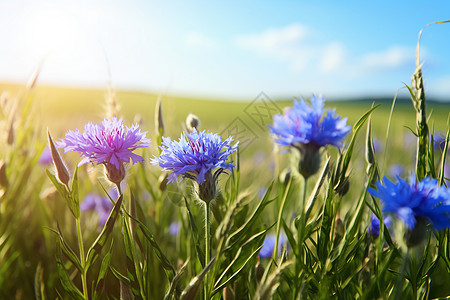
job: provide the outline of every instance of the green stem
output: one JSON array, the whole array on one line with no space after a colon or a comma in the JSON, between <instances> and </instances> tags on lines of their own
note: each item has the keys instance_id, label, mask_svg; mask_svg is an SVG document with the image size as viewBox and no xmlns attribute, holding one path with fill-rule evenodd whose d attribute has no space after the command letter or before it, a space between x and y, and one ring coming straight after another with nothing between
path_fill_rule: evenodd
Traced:
<instances>
[{"instance_id":1,"label":"green stem","mask_svg":"<svg viewBox=\"0 0 450 300\"><path fill-rule=\"evenodd\" d=\"M82 281L83 293L85 300L89 300L89 297L87 285L87 274L86 263L85 254L82 236L80 221L80 218L76 218L77 233L79 246L80 254L80 258L82 269Z\"/></svg>"},{"instance_id":2,"label":"green stem","mask_svg":"<svg viewBox=\"0 0 450 300\"><path fill-rule=\"evenodd\" d=\"M300 217L298 222L297 233L297 245L298 255L296 258L296 276L299 276L301 269L301 265L303 265L303 247L302 247L304 239L304 233L306 225L305 208L306 201L307 181L308 181L306 177L304 177L304 182L302 188L302 197L299 202L299 213ZM296 286L295 298L297 296L298 290Z\"/></svg>"},{"instance_id":3,"label":"green stem","mask_svg":"<svg viewBox=\"0 0 450 300\"><path fill-rule=\"evenodd\" d=\"M292 180L292 176L291 176L285 188L280 208L278 212L278 216L276 226L276 238L273 252L272 257L273 260L276 261L278 252L279 237L281 229L281 221L283 212L287 197L290 187Z\"/></svg>"},{"instance_id":4,"label":"green stem","mask_svg":"<svg viewBox=\"0 0 450 300\"><path fill-rule=\"evenodd\" d=\"M205 202L205 267L207 266L210 261L210 249L211 245L210 234L210 207L208 202ZM205 300L209 300L210 298L208 286L208 274L206 274L204 279L205 299Z\"/></svg>"}]
</instances>

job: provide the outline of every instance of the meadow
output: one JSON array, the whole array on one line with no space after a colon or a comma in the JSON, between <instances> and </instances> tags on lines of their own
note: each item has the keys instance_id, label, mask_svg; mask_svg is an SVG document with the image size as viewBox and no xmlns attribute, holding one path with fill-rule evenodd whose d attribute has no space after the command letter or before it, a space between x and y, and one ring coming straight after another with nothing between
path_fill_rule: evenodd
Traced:
<instances>
[{"instance_id":1,"label":"meadow","mask_svg":"<svg viewBox=\"0 0 450 300\"><path fill-rule=\"evenodd\" d=\"M399 220L392 226L384 226L381 201L366 191L384 176L395 181L395 175L407 179L412 172L421 180L426 176L438 179L439 185L446 187L445 160L447 156L450 104L429 102L425 112L412 104L425 103L416 87L411 90L412 99L397 99L391 114L394 92L391 98L325 102L326 108L333 108L352 128L340 150L335 147L321 147L319 168L310 178L300 174L298 168L299 155L295 148L275 146L267 125L273 125L273 115L292 105L292 99L270 99L270 95L261 94L244 101L193 98L138 92L39 86L39 81L31 87L15 84L0 83L2 95L1 125L2 131L0 190L0 299L288 299L309 298L369 299L380 298L407 299L430 299L450 296L450 258L449 229L437 230L429 224L422 235L416 232L418 242L411 245L410 231ZM128 128L135 122L151 141L150 147L136 150L146 161L127 165L125 179L118 184L109 179L101 165L88 164L77 167L81 159L78 153L58 151L68 168L69 183L63 182L53 163L42 159L49 145L47 129L55 142L61 140L68 130L83 129L87 122L99 123L112 115L123 119ZM162 136L178 140L182 132L187 130L185 122L189 113L195 114L201 122L197 129L221 134L224 140L232 132L240 147L228 159L237 166L218 177L218 190L209 204L202 200L195 180L186 178L180 183L167 183L161 168L150 163L150 159L159 156ZM87 204L89 196L103 202L103 210ZM380 220L378 235L373 234L371 214ZM204 206L211 209L211 216L203 212ZM430 133L422 133L424 122ZM158 115L158 98L162 113Z\"/></svg>"}]
</instances>

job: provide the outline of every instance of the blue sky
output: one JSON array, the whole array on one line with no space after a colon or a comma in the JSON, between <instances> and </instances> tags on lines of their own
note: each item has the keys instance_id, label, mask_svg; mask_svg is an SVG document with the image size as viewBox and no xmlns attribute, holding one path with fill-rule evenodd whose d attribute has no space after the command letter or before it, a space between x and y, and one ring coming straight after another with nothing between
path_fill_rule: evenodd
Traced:
<instances>
[{"instance_id":1,"label":"blue sky","mask_svg":"<svg viewBox=\"0 0 450 300\"><path fill-rule=\"evenodd\" d=\"M394 95L404 82L409 83L415 67L415 49L419 32L427 23L450 19L450 1L213 1L106 1L20 0L0 2L0 81L24 82L41 65L40 83L106 88L109 78L115 88L133 89L166 93L227 98L250 99L263 91L271 97L308 97L312 94L321 94L328 98L339 98L365 96ZM450 100L450 24L429 26L423 33L421 52L427 95Z\"/></svg>"}]
</instances>

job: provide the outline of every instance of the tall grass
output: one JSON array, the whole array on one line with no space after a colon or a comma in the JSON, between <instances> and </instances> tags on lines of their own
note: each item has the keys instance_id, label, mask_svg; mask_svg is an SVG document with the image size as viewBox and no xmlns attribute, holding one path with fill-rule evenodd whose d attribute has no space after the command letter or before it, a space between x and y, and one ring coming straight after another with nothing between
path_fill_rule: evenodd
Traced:
<instances>
[{"instance_id":1,"label":"tall grass","mask_svg":"<svg viewBox=\"0 0 450 300\"><path fill-rule=\"evenodd\" d=\"M385 226L381 202L366 191L384 176L393 178L392 165L399 164L404 169L400 173L403 178L413 171L418 179L437 178L440 185L446 185L447 152L450 134L447 111L440 110L428 115L421 66L417 64L409 90L412 102L409 108L394 105L391 117L389 107L360 103L358 107L334 102L340 115L348 115L352 130L342 150L327 148L321 155L321 166L317 173L306 180L297 172L298 156L274 150L267 132L258 132L259 139L244 153L237 152L231 159L236 166L231 173L220 175L218 196L208 205L212 214L205 214L193 181L186 179L176 184L167 184L167 175L148 163L151 157L159 155L158 147L164 135L179 136L188 111L200 116L201 128L219 132L248 104L202 102L202 106L193 106L194 100L162 99L156 107L157 131L152 127L156 97L140 98L132 92L109 94L107 110L103 112L101 102L95 104L96 113L86 110L87 117L69 124L72 130L92 118L97 120L111 112L131 123L138 110L142 128L148 129L154 147L137 151L147 162L128 166L124 185L110 183L101 166L85 165L78 167L79 158L74 154L58 152L67 165L70 181L62 180L54 165L39 160L47 145L45 126L49 128L55 141L62 137L67 125L54 116L64 116L66 107L49 107L53 120L48 126L36 97L50 95L34 83L19 93L2 96L1 123L3 130L0 169L0 299L266 299L339 298L343 299L406 298L420 299L450 297L450 258L449 229L428 232L416 247L406 247L401 228ZM79 209L85 197L93 193L111 203L106 223L100 224L98 212ZM372 213L381 221L378 237L368 232ZM445 140L436 148L439 132L445 128ZM269 256L262 256L263 247L274 247ZM73 97L67 90L61 90L60 98ZM112 188L118 190L117 198L107 192ZM121 97L128 99L118 106Z\"/></svg>"}]
</instances>

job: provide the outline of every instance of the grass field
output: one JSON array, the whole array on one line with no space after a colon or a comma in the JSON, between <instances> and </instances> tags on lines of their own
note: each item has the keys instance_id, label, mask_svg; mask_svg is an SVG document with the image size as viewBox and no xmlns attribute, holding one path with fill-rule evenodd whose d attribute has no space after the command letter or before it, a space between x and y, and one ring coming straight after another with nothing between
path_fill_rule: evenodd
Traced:
<instances>
[{"instance_id":1,"label":"grass field","mask_svg":"<svg viewBox=\"0 0 450 300\"><path fill-rule=\"evenodd\" d=\"M245 101L229 101L222 99L202 99L129 91L116 91L115 98L120 107L118 115L124 118L125 124L138 123L152 141L150 149L139 152L147 159L143 165L130 166L127 178L130 187L123 194L124 206L131 209L130 202L135 196L137 204L137 217L144 225L139 232L122 210L106 228L111 228L111 233L101 235L96 214L83 212L80 218L86 253L89 244L95 245L97 236L104 236L100 257L86 273L78 240L81 235L75 228L74 216L56 192L50 197L44 193L52 185L44 169L53 171L53 167L39 165L38 159L47 142L47 127L55 140L61 139L68 130L82 129L87 122L100 122L106 117L108 90L35 86L31 91L20 85L0 83L0 92L8 91L8 102L17 104L14 143L3 143L1 160L7 163L6 173L9 183L2 188L0 217L0 298L5 299L48 299L74 297L80 299L97 296L101 299L135 298L162 299L167 292L169 299L178 299L184 289L184 299L195 299L212 293L214 299L261 299L295 297L292 286L306 297L371 298L386 295L399 299L399 295L417 297L450 295L445 283L450 269L448 229L441 233L430 234L427 245L411 254L402 254L398 241L372 240L367 231L370 210L379 205L374 198L366 197L366 189L377 175L393 178L391 166L402 165L402 178L415 171L416 139L411 130L416 131L416 113L410 101L399 100L390 118L392 99L374 99L375 105L382 104L372 112L373 143L379 174L369 168L364 154L367 142L366 130L367 118L360 132L354 129L346 140L343 155L347 154L352 134L358 132L346 172L335 174L348 176L350 183L349 193L341 195L332 189L333 168L322 177L314 175L305 188L301 176L293 172L292 187L281 179L280 173L293 166L291 155L273 145L267 126L272 124L272 115L293 104L291 99L269 99L264 95ZM196 187L186 179L182 185L168 185L167 190L159 189L160 168L149 164L149 158L159 154L157 144L159 136L155 129L155 106L160 96L166 136L179 139L187 114L194 113L201 121L200 129L222 134L224 139L234 132L240 143L239 170L220 177L219 218L215 213L211 226L212 253L216 255L216 262L204 280L209 286L200 288L192 279L201 278L204 263L200 248L205 247L202 209L192 190ZM287 255L272 260L261 258L261 264L267 273L257 281L258 252L265 236L273 232L281 227L290 240ZM327 101L326 108L334 108L353 127L372 106L372 101ZM104 193L98 182L108 187L100 166L93 168L83 166L78 171L80 200L91 192ZM449 127L450 104L429 103L427 107L430 131L444 136ZM298 211L301 191L313 194L315 183L321 177L325 182L304 222L292 220ZM429 151L436 157L427 167L430 175L440 166L442 152L437 148ZM322 155L322 166L330 155L330 165L335 166L340 153L331 146ZM64 154L72 177L80 158L76 153ZM3 132L8 132L11 117L5 109L1 115ZM168 230L175 221L181 229L173 236ZM401 265L407 261L412 264L404 270ZM386 131L390 119L390 130L386 141ZM60 238L51 231L60 230ZM422 257L420 249L428 249ZM186 269L180 266L186 262Z\"/></svg>"}]
</instances>

